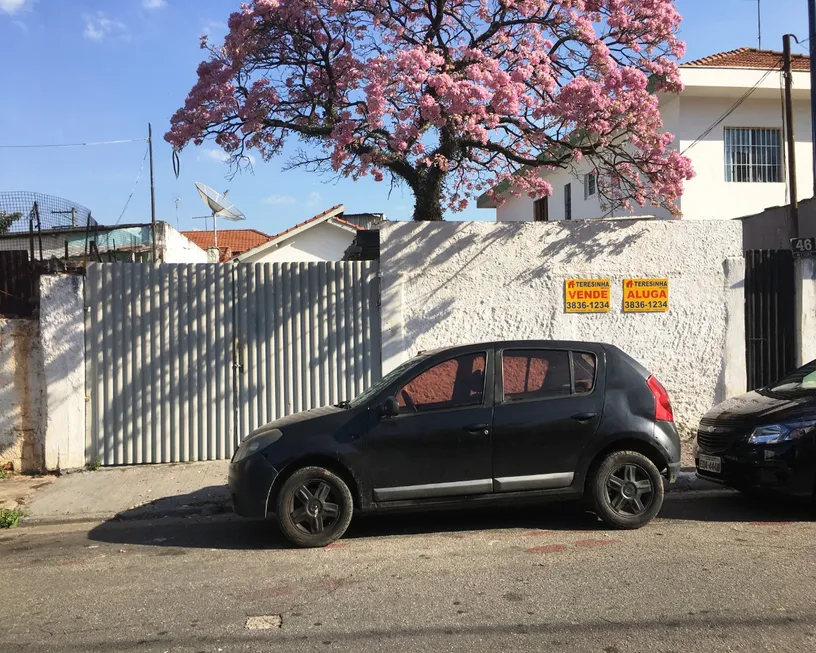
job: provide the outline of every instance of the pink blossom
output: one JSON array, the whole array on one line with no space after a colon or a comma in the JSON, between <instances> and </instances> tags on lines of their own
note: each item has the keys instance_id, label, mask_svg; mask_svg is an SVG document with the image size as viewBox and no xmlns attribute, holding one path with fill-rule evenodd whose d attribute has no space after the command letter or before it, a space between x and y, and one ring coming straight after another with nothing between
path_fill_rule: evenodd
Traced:
<instances>
[{"instance_id":1,"label":"pink blossom","mask_svg":"<svg viewBox=\"0 0 816 653\"><path fill-rule=\"evenodd\" d=\"M304 138L314 151L313 163L354 179L370 174L379 182L388 174L403 179L417 196L441 194L448 209L461 211L474 194L510 180L510 193L541 197L553 191L540 172L565 167L586 158L598 169L598 187L610 203L654 203L675 210L683 182L692 176L691 164L674 149L672 135L664 133L655 92L676 93L682 89L676 62L686 47L677 37L680 19L672 0L442 0L429 6L424 0L249 0L228 18L229 32L220 48L202 37L202 46L209 54L183 107L174 115L166 138L176 149L214 137L228 152L255 147L266 160L278 155L289 137ZM441 31L436 33L431 12L441 11ZM501 203L504 195L489 191Z\"/></svg>"}]
</instances>

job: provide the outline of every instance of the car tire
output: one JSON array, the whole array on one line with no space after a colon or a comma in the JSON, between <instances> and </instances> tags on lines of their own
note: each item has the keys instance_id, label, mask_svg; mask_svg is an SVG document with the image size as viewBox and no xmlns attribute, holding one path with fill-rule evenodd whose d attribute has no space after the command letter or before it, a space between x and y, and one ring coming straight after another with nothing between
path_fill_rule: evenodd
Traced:
<instances>
[{"instance_id":1,"label":"car tire","mask_svg":"<svg viewBox=\"0 0 816 653\"><path fill-rule=\"evenodd\" d=\"M664 488L662 476L654 463L641 453L630 451L615 451L606 456L596 468L590 479L589 491L592 509L603 522L616 529L637 529L651 521L661 509L664 497Z\"/></svg>"},{"instance_id":2,"label":"car tire","mask_svg":"<svg viewBox=\"0 0 816 653\"><path fill-rule=\"evenodd\" d=\"M281 531L288 540L297 546L305 548L324 547L340 538L346 531L353 515L353 497L347 485L339 476L324 468L316 466L309 466L298 469L285 481L276 497L276 517Z\"/></svg>"}]
</instances>

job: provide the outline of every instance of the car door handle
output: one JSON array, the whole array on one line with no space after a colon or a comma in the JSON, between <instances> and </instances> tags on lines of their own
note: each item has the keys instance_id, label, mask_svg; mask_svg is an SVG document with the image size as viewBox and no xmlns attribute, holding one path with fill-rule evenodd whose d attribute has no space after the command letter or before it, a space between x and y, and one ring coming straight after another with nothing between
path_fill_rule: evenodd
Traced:
<instances>
[{"instance_id":1,"label":"car door handle","mask_svg":"<svg viewBox=\"0 0 816 653\"><path fill-rule=\"evenodd\" d=\"M581 422L586 422L591 420L597 417L597 413L591 412L586 412L582 413L579 413L572 416L572 419Z\"/></svg>"},{"instance_id":2,"label":"car door handle","mask_svg":"<svg viewBox=\"0 0 816 653\"><path fill-rule=\"evenodd\" d=\"M485 435L489 433L489 424L484 423L480 424L472 424L468 426L464 427L464 430L470 433L474 434L481 433L485 434Z\"/></svg>"}]
</instances>

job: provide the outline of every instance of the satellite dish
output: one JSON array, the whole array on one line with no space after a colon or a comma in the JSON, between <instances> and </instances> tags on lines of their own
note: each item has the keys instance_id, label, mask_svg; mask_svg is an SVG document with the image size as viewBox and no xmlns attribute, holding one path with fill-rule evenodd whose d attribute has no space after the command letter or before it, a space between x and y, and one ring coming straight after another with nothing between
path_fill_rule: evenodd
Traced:
<instances>
[{"instance_id":1,"label":"satellite dish","mask_svg":"<svg viewBox=\"0 0 816 653\"><path fill-rule=\"evenodd\" d=\"M238 221L245 220L246 216L231 202L226 197L229 191L227 191L222 194L207 186L199 182L194 183L202 200L211 211L211 216L200 216L200 218L207 219L211 217L213 222L214 246L218 247L216 220L218 216L231 221Z\"/></svg>"}]
</instances>

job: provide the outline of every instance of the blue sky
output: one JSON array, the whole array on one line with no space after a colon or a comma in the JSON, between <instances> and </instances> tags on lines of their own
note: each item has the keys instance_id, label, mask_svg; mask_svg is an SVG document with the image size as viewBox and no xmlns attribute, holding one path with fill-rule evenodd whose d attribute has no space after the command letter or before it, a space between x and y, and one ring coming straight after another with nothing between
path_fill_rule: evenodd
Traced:
<instances>
[{"instance_id":1,"label":"blue sky","mask_svg":"<svg viewBox=\"0 0 816 653\"><path fill-rule=\"evenodd\" d=\"M274 234L335 204L343 203L349 212L383 212L391 219L407 219L411 216L412 198L408 190L397 190L388 198L389 185L369 178L356 182L326 183L327 179L299 171L282 172L285 155L270 163L256 162L253 174L241 173L230 182L225 178L229 170L215 146L189 147L182 154L180 179L174 179L170 147L162 140L172 114L183 103L203 54L198 46L200 34L207 33L216 40L225 34L227 17L240 5L240 0L0 0L0 42L4 43L3 100L0 104L0 145L91 142L145 137L149 121L154 126L157 215L175 226L177 197L181 229L204 228L204 222L191 217L206 214L192 183L199 180L218 189L230 189L230 198L249 216L245 225ZM145 141L118 145L59 149L0 149L0 190L32 190L68 198L90 208L100 223L116 223L133 188L145 153ZM687 60L742 46L757 45L756 0L678 0L677 6L684 18L682 37L687 41ZM782 33L795 33L804 41L807 29L807 0L763 0L763 47L780 50ZM122 222L149 222L150 212L147 165ZM449 216L454 219L493 219L493 211L477 210L474 203L466 212Z\"/></svg>"}]
</instances>

